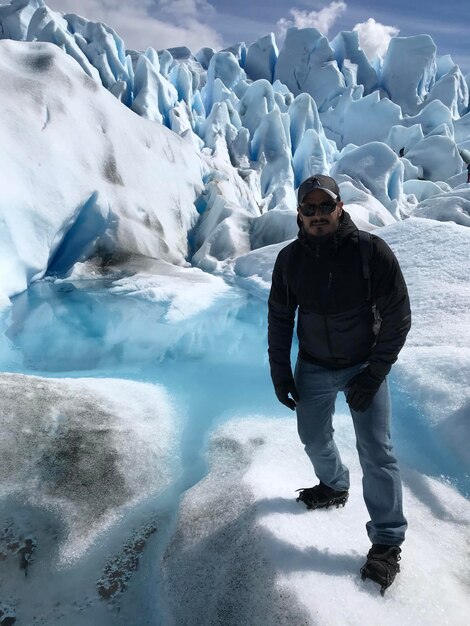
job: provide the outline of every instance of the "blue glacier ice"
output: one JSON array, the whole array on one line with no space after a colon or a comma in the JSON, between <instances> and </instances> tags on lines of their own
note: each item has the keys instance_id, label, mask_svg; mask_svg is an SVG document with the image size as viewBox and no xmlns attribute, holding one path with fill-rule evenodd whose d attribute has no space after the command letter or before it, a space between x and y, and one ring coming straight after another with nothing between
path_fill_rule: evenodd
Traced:
<instances>
[{"instance_id":1,"label":"blue glacier ice","mask_svg":"<svg viewBox=\"0 0 470 626\"><path fill-rule=\"evenodd\" d=\"M328 103L341 94L345 86L344 78L338 69L333 50L330 46L327 39L315 28L298 29L293 27L288 30L277 60L274 77L286 85L294 95L304 92L309 93L315 100L320 111L327 108Z\"/></svg>"},{"instance_id":2,"label":"blue glacier ice","mask_svg":"<svg viewBox=\"0 0 470 626\"><path fill-rule=\"evenodd\" d=\"M420 35L407 38L398 37L392 38L383 62L381 77L381 85L393 101L400 105L404 114L415 115L424 103L427 94L434 84L436 69L436 47L431 37L427 35ZM409 64L404 59L413 58L413 63Z\"/></svg>"},{"instance_id":3,"label":"blue glacier ice","mask_svg":"<svg viewBox=\"0 0 470 626\"><path fill-rule=\"evenodd\" d=\"M255 42L248 47L244 68L249 78L253 80L264 79L273 82L275 68L278 56L278 50L273 32Z\"/></svg>"},{"instance_id":4,"label":"blue glacier ice","mask_svg":"<svg viewBox=\"0 0 470 626\"><path fill-rule=\"evenodd\" d=\"M348 32L340 32L331 42L331 47L333 48L338 66L341 71L345 74L345 67L352 66L355 68L355 83L364 86L364 95L367 95L379 87L379 78L376 71L360 46L359 39L357 30Z\"/></svg>"},{"instance_id":5,"label":"blue glacier ice","mask_svg":"<svg viewBox=\"0 0 470 626\"><path fill-rule=\"evenodd\" d=\"M375 142L366 146L362 146L343 151L341 157L332 168L332 175L347 174L353 178L360 181L371 191L373 196L385 206L393 208L393 200L397 200L402 192L404 168L397 155L385 144L379 142Z\"/></svg>"}]
</instances>

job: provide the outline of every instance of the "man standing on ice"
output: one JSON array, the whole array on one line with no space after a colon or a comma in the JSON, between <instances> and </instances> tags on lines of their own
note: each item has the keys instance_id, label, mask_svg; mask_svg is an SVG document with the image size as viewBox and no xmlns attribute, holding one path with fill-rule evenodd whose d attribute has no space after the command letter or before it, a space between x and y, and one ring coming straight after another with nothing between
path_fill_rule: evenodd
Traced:
<instances>
[{"instance_id":1,"label":"man standing on ice","mask_svg":"<svg viewBox=\"0 0 470 626\"><path fill-rule=\"evenodd\" d=\"M299 499L310 509L346 505L349 493L349 473L334 442L332 421L337 393L343 390L351 412L363 474L363 495L371 519L366 526L372 545L361 573L382 585L382 592L392 583L399 568L400 546L404 540L407 523L402 511L402 490L398 464L393 454L390 433L391 404L386 377L404 344L411 322L408 293L397 259L384 241L378 237L358 230L343 207L337 182L329 176L317 175L306 179L298 189L298 238L281 250L275 263L269 300L268 349L272 380L278 400L297 413L298 432L319 481L318 485L300 490ZM293 376L290 355L296 310L299 353Z\"/></svg>"}]
</instances>

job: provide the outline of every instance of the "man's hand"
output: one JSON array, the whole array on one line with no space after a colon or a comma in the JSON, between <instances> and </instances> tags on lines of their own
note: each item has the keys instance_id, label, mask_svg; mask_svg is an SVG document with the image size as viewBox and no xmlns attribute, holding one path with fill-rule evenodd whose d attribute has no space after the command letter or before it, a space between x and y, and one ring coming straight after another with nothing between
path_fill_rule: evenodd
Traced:
<instances>
[{"instance_id":1,"label":"man's hand","mask_svg":"<svg viewBox=\"0 0 470 626\"><path fill-rule=\"evenodd\" d=\"M296 404L300 399L293 379L275 385L275 392L277 397L280 402L292 410L295 410ZM291 397L289 397L289 393Z\"/></svg>"},{"instance_id":2,"label":"man's hand","mask_svg":"<svg viewBox=\"0 0 470 626\"><path fill-rule=\"evenodd\" d=\"M369 367L367 367L351 379L346 386L348 390L347 393L346 400L351 409L355 411L362 412L366 411L372 403L373 399L382 383L384 380L376 376L370 371Z\"/></svg>"}]
</instances>

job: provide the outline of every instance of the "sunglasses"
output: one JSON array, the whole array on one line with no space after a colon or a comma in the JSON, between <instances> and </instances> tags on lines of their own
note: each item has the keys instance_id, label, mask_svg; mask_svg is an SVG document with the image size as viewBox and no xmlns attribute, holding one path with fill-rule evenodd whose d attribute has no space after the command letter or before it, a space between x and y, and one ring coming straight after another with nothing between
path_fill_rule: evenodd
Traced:
<instances>
[{"instance_id":1,"label":"sunglasses","mask_svg":"<svg viewBox=\"0 0 470 626\"><path fill-rule=\"evenodd\" d=\"M331 201L327 201L319 204L300 204L299 208L302 214L307 217L315 215L318 209L322 215L331 214L335 209L337 205L337 202Z\"/></svg>"}]
</instances>

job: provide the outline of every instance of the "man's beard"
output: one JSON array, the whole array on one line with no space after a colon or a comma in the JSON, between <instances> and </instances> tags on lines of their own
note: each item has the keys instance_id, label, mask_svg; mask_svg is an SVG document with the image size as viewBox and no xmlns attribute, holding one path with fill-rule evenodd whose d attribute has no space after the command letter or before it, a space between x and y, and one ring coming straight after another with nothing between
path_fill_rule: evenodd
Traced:
<instances>
[{"instance_id":1,"label":"man's beard","mask_svg":"<svg viewBox=\"0 0 470 626\"><path fill-rule=\"evenodd\" d=\"M335 222L335 229L325 234L313 234L309 232L305 229L304 225L302 223L302 231L307 239L318 244L320 244L327 241L336 234L340 226L341 220L340 215ZM329 222L325 223L318 224L324 226L329 225Z\"/></svg>"}]
</instances>

